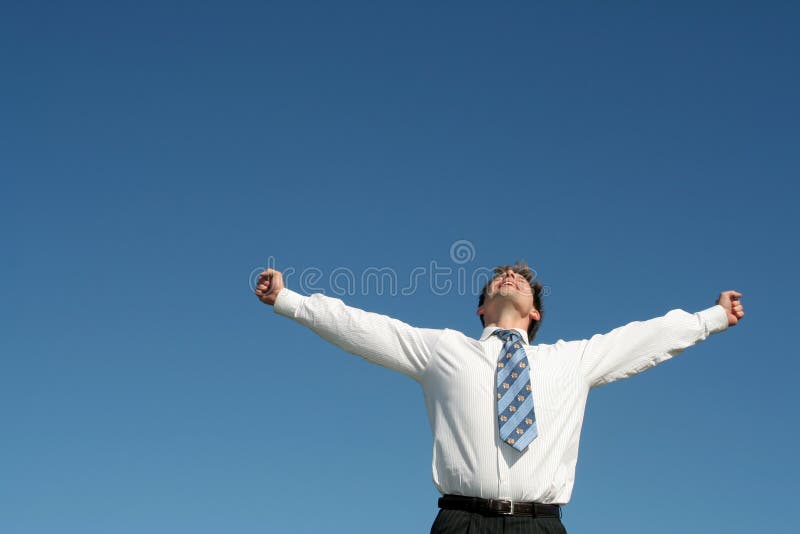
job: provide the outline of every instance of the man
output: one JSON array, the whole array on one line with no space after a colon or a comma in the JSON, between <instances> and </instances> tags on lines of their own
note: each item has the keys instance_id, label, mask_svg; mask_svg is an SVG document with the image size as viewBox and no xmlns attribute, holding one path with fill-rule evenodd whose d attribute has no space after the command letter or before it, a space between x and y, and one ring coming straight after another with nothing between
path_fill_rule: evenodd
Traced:
<instances>
[{"instance_id":1,"label":"man","mask_svg":"<svg viewBox=\"0 0 800 534\"><path fill-rule=\"evenodd\" d=\"M744 315L738 291L722 291L715 306L693 314L675 308L662 317L631 323L585 340L531 345L543 317L542 286L524 262L498 267L481 293L477 312L485 328L477 341L457 331L417 328L392 318L346 306L342 301L319 294L305 297L285 288L280 271L266 269L259 277L255 292L261 301L274 307L275 312L304 324L325 339L372 362L401 372L421 383L433 436L433 481L443 496L439 501L440 511L432 527L431 533L490 532L565 533L559 506L569 502L573 486L585 403L590 389L644 371L682 352L686 348L737 323Z\"/></svg>"}]
</instances>

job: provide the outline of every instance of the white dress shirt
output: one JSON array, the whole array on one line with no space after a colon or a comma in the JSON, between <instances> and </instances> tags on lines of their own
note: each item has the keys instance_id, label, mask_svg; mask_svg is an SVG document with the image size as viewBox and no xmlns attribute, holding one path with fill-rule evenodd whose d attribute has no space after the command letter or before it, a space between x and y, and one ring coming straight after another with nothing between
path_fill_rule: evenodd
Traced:
<instances>
[{"instance_id":1,"label":"white dress shirt","mask_svg":"<svg viewBox=\"0 0 800 534\"><path fill-rule=\"evenodd\" d=\"M528 345L526 331L517 330L526 342L538 435L524 452L520 452L500 440L495 409L495 372L502 341L492 334L494 327L486 327L478 341L455 330L416 328L396 319L347 306L341 300L318 294L306 297L284 287L274 303L274 312L291 318L308 327L323 338L351 353L409 376L421 384L433 437L433 481L441 493L519 501L564 504L570 500L573 487L585 405L590 388L634 375L667 360L728 326L726 311L720 304L694 314L678 309L670 310L666 315L645 321L636 321L588 339L572 341L559 340L553 344Z\"/></svg>"}]
</instances>

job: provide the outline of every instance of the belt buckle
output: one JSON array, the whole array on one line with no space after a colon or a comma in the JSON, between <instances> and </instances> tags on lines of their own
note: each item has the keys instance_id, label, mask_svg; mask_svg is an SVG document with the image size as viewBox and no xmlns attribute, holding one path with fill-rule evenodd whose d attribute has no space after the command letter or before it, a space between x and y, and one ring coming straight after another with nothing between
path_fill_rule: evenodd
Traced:
<instances>
[{"instance_id":1,"label":"belt buckle","mask_svg":"<svg viewBox=\"0 0 800 534\"><path fill-rule=\"evenodd\" d=\"M499 515L514 515L514 503L512 500L494 499L489 499L489 508L495 513ZM508 506L506 511L505 507L506 503Z\"/></svg>"}]
</instances>

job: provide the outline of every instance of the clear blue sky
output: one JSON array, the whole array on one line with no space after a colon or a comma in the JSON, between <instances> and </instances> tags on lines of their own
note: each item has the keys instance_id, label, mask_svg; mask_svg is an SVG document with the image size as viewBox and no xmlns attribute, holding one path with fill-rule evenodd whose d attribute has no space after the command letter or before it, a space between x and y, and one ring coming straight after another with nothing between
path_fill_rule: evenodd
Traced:
<instances>
[{"instance_id":1,"label":"clear blue sky","mask_svg":"<svg viewBox=\"0 0 800 534\"><path fill-rule=\"evenodd\" d=\"M431 437L419 388L412 380L341 352L257 301L249 288L251 272L273 257L279 269L320 270L322 290L334 269L390 268L406 281L417 266L474 269L525 258L549 288L539 342L577 339L679 308L694 312L712 305L722 289L742 291L746 320L647 373L593 391L588 404L575 490L564 516L570 534L791 532L798 489L796 384L798 304L793 292L798 266L798 9L793 2L94 2L8 3L0 19L0 218L3 246L0 364L0 531L7 533L371 533L373 521L387 521L381 533L425 533L436 515L436 491L431 481ZM475 294L454 289L445 295L424 283L409 295L354 291L345 302L425 327L450 327L478 337ZM309 413L319 442L299 441L285 430L290 413ZM449 254L457 239L471 242L472 259L457 265ZM289 373L302 358L306 376ZM362 426L371 428L372 440L359 440ZM377 399L364 408L357 391Z\"/></svg>"}]
</instances>

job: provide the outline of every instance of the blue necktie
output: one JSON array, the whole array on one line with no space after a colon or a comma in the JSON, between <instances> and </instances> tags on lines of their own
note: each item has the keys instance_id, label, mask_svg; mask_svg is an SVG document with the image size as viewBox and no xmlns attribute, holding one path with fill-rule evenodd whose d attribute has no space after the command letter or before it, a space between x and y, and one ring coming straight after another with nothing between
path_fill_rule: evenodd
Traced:
<instances>
[{"instance_id":1,"label":"blue necktie","mask_svg":"<svg viewBox=\"0 0 800 534\"><path fill-rule=\"evenodd\" d=\"M530 369L527 357L520 334L512 330L497 330L493 334L497 336L505 343L497 361L496 388L497 414L501 440L522 452L536 437L538 433L533 406L533 397L530 376Z\"/></svg>"}]
</instances>

